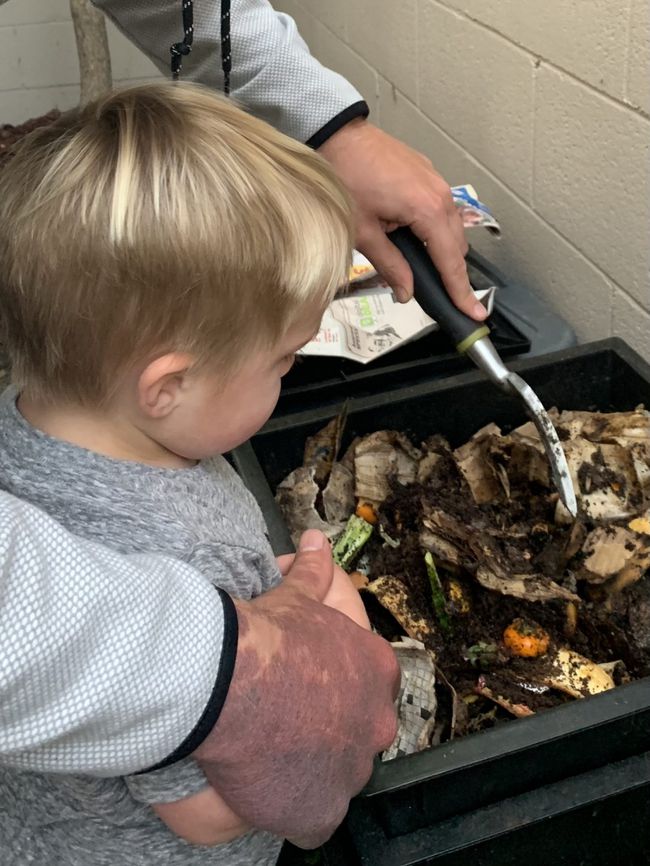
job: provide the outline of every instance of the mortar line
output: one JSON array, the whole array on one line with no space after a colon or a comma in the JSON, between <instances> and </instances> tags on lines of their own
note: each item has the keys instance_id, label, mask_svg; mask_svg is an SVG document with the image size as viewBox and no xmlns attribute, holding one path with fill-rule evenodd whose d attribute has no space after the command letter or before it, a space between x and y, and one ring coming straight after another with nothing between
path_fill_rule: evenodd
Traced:
<instances>
[{"instance_id":1,"label":"mortar line","mask_svg":"<svg viewBox=\"0 0 650 866\"><path fill-rule=\"evenodd\" d=\"M57 25L61 24L73 26L72 19L70 18L62 18L60 19L52 19L44 21L7 24L0 24L0 30L11 29L19 30L23 28L32 27L48 27L52 25Z\"/></svg>"},{"instance_id":2,"label":"mortar line","mask_svg":"<svg viewBox=\"0 0 650 866\"><path fill-rule=\"evenodd\" d=\"M626 42L624 54L624 67L623 84L624 98L629 101L629 69L631 45L632 33L632 16L633 0L628 0L628 13L626 33Z\"/></svg>"},{"instance_id":3,"label":"mortar line","mask_svg":"<svg viewBox=\"0 0 650 866\"><path fill-rule=\"evenodd\" d=\"M32 92L43 92L60 90L64 90L70 88L79 88L79 78L75 81L68 81L64 83L52 85L33 85L16 87L12 87L5 89L0 88L0 96L12 94L28 94ZM123 78L123 81L131 80Z\"/></svg>"},{"instance_id":4,"label":"mortar line","mask_svg":"<svg viewBox=\"0 0 650 866\"><path fill-rule=\"evenodd\" d=\"M614 298L615 300L617 289L621 296L630 306L634 315L640 317L642 321L648 321L650 318L650 310L644 307L622 287L617 283L612 281L612 320L611 329L612 335L616 334L615 326L616 320ZM650 359L650 355L648 351L647 335L645 341L641 329L641 342L637 342L636 338L628 344L635 348L646 360ZM623 329L618 335L627 340L628 335Z\"/></svg>"},{"instance_id":5,"label":"mortar line","mask_svg":"<svg viewBox=\"0 0 650 866\"><path fill-rule=\"evenodd\" d=\"M414 36L415 58L415 102L418 107L420 104L420 55L419 49L420 43L419 35L420 27L420 22L421 0L415 0L415 32Z\"/></svg>"},{"instance_id":6,"label":"mortar line","mask_svg":"<svg viewBox=\"0 0 650 866\"><path fill-rule=\"evenodd\" d=\"M531 176L530 199L531 208L535 211L536 173L537 129L538 128L537 117L538 77L538 72L541 61L537 60L533 67L532 85L533 89L532 98L532 131L531 154Z\"/></svg>"},{"instance_id":7,"label":"mortar line","mask_svg":"<svg viewBox=\"0 0 650 866\"><path fill-rule=\"evenodd\" d=\"M612 288L612 319L614 314L614 306L613 301L616 291L620 292L628 302L634 306L638 312L647 315L645 316L650 316L650 308L644 307L642 303L629 293L630 292L614 280L610 279L610 284Z\"/></svg>"},{"instance_id":8,"label":"mortar line","mask_svg":"<svg viewBox=\"0 0 650 866\"><path fill-rule=\"evenodd\" d=\"M32 91L36 90L41 91L61 89L66 87L75 86L75 82L64 84L36 85L24 86L17 87L0 88L0 94L5 94ZM77 80L76 85L78 86L79 82Z\"/></svg>"},{"instance_id":9,"label":"mortar line","mask_svg":"<svg viewBox=\"0 0 650 866\"><path fill-rule=\"evenodd\" d=\"M347 37L347 22L344 22L344 36L334 31L328 24L301 5L302 10L319 25L325 29L330 35L341 43L344 47L348 49L372 71L377 72L374 66L368 61L352 46Z\"/></svg>"},{"instance_id":10,"label":"mortar line","mask_svg":"<svg viewBox=\"0 0 650 866\"><path fill-rule=\"evenodd\" d=\"M611 324L612 336L616 333L614 328L616 317L614 300L617 289L623 298L630 305L635 316L640 316L642 320L647 320L650 316L650 311L629 294L630 293L616 282L612 282L612 326ZM647 341L638 345L637 350L640 355L647 360L649 358ZM627 335L624 330L617 335L626 340ZM630 342L630 344L634 349L634 344Z\"/></svg>"},{"instance_id":11,"label":"mortar line","mask_svg":"<svg viewBox=\"0 0 650 866\"><path fill-rule=\"evenodd\" d=\"M340 41L347 47L354 51L348 40L347 18L344 18L343 23L343 36L339 33L335 32L330 26L303 5L303 3L299 1L299 5L302 11L323 27L333 36Z\"/></svg>"},{"instance_id":12,"label":"mortar line","mask_svg":"<svg viewBox=\"0 0 650 866\"><path fill-rule=\"evenodd\" d=\"M624 100L613 96L599 89L573 72L540 54L535 53L530 49L509 38L495 28L451 6L444 0L426 0L469 21L496 36L504 42L527 54L532 58L539 58L549 67L558 72L581 84L591 92L616 105L630 111L645 120L650 120L650 113L635 105L630 104Z\"/></svg>"},{"instance_id":13,"label":"mortar line","mask_svg":"<svg viewBox=\"0 0 650 866\"><path fill-rule=\"evenodd\" d=\"M0 88L0 96L15 94L28 94L32 92L38 93L52 91L57 91L69 89L79 88L79 79L75 81L69 81L64 83L22 86L18 87ZM155 71L148 75L116 75L114 78L114 84L128 83L135 81L157 81L166 80L162 74Z\"/></svg>"},{"instance_id":14,"label":"mortar line","mask_svg":"<svg viewBox=\"0 0 650 866\"><path fill-rule=\"evenodd\" d=\"M317 24L327 31L327 33L339 42L342 46L353 54L356 60L362 64L368 72L372 73L374 80L374 106L370 105L371 113L375 114L375 120L380 116L380 78L381 74L378 69L357 51L348 40L333 30L323 21L301 5L300 8ZM347 22L345 29L347 34Z\"/></svg>"}]
</instances>

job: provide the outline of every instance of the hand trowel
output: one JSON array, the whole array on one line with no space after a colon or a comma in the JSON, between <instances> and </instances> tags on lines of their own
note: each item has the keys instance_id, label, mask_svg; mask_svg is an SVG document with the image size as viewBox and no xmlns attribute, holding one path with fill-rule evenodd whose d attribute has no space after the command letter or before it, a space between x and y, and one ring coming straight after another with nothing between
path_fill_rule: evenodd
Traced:
<instances>
[{"instance_id":1,"label":"hand trowel","mask_svg":"<svg viewBox=\"0 0 650 866\"><path fill-rule=\"evenodd\" d=\"M577 514L576 497L566 458L556 431L540 400L530 386L517 374L509 370L504 364L489 337L490 330L486 324L475 321L457 309L449 297L437 270L432 262L425 246L410 229L402 227L388 234L389 239L395 244L407 260L413 272L415 298L424 311L439 324L442 331L452 338L458 352L467 355L488 377L496 385L504 391L520 399L529 417L536 427L550 464L553 480L565 507L574 518Z\"/></svg>"}]
</instances>

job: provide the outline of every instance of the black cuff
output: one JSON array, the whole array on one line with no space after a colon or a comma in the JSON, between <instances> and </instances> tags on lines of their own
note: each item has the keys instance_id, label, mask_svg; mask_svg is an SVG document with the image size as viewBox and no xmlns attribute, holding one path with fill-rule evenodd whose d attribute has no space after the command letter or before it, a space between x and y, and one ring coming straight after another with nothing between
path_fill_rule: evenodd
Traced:
<instances>
[{"instance_id":1,"label":"black cuff","mask_svg":"<svg viewBox=\"0 0 650 866\"><path fill-rule=\"evenodd\" d=\"M235 606L230 596L221 589L217 589L222 601L224 626L221 656L215 684L208 703L198 723L186 738L169 756L150 768L140 772L149 772L163 768L177 762L186 757L196 750L211 732L217 722L228 693L234 670L238 644L238 620Z\"/></svg>"},{"instance_id":2,"label":"black cuff","mask_svg":"<svg viewBox=\"0 0 650 866\"><path fill-rule=\"evenodd\" d=\"M365 101L359 101L346 108L332 119L307 140L306 144L313 149L317 149L322 145L345 125L356 118L367 118L369 114L369 107Z\"/></svg>"}]
</instances>

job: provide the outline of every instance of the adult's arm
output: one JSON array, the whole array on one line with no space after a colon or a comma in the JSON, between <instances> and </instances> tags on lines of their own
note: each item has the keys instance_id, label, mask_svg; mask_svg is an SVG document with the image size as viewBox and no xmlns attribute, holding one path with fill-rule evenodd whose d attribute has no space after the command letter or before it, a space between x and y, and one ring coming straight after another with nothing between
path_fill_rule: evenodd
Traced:
<instances>
[{"instance_id":1,"label":"adult's arm","mask_svg":"<svg viewBox=\"0 0 650 866\"><path fill-rule=\"evenodd\" d=\"M292 137L315 147L353 118L368 116L368 107L359 92L343 77L321 65L310 53L290 16L275 11L268 0L230 0L230 27L232 51L231 94L243 107ZM170 46L183 40L182 0L93 0L128 38L144 52L165 75L170 76ZM183 58L181 77L223 90L223 79L221 57L221 0L193 0L194 29L191 53Z\"/></svg>"},{"instance_id":2,"label":"adult's arm","mask_svg":"<svg viewBox=\"0 0 650 866\"><path fill-rule=\"evenodd\" d=\"M329 544L322 534L312 529L303 534L293 565L280 586L248 603L236 602L239 620L240 640L230 691L216 727L194 754L208 778L238 816L254 827L270 830L303 847L313 847L325 841L344 818L349 802L370 777L374 757L394 740L397 725L394 701L399 683L399 669L390 645L343 614L319 603L331 585L332 559Z\"/></svg>"},{"instance_id":3,"label":"adult's arm","mask_svg":"<svg viewBox=\"0 0 650 866\"><path fill-rule=\"evenodd\" d=\"M282 586L250 602L233 602L191 568L167 557L123 556L73 536L41 511L0 491L0 762L18 769L114 776L158 767L194 753L214 786L243 820L309 846L325 840L343 817L349 800L369 778L373 756L391 743L395 730L393 699L399 674L390 646L337 612L319 603L331 584L331 554L320 533L306 533L293 566Z\"/></svg>"},{"instance_id":4,"label":"adult's arm","mask_svg":"<svg viewBox=\"0 0 650 866\"><path fill-rule=\"evenodd\" d=\"M191 568L168 557L140 556L124 557L101 546L75 538L42 511L0 491L0 763L20 769L113 776L136 772L176 755L188 735L206 733L217 718L231 678L236 651L237 617L231 601Z\"/></svg>"}]
</instances>

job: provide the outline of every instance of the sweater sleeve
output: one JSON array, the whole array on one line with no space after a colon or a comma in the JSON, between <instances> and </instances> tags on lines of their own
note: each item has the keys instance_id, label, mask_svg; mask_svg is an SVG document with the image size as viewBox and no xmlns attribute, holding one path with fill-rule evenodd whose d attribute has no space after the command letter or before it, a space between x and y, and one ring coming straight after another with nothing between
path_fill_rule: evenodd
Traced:
<instances>
[{"instance_id":1,"label":"sweater sleeve","mask_svg":"<svg viewBox=\"0 0 650 866\"><path fill-rule=\"evenodd\" d=\"M38 509L0 491L0 709L0 762L15 769L117 776L179 761L197 748L217 720L232 677L237 644L237 616L231 599L190 567L168 557L144 555L126 557L72 535Z\"/></svg>"},{"instance_id":2,"label":"sweater sleeve","mask_svg":"<svg viewBox=\"0 0 650 866\"><path fill-rule=\"evenodd\" d=\"M275 11L267 0L230 0L231 69L230 84L232 97L245 108L287 134L314 147L318 147L343 125L356 117L367 117L368 106L356 89L340 75L320 64L310 53L290 16ZM137 45L165 74L170 75L170 46L183 40L183 31L180 0L93 0L131 41ZM217 0L193 0L193 41L191 53L183 58L181 78L196 81L218 89L223 87L221 56L221 3Z\"/></svg>"}]
</instances>

